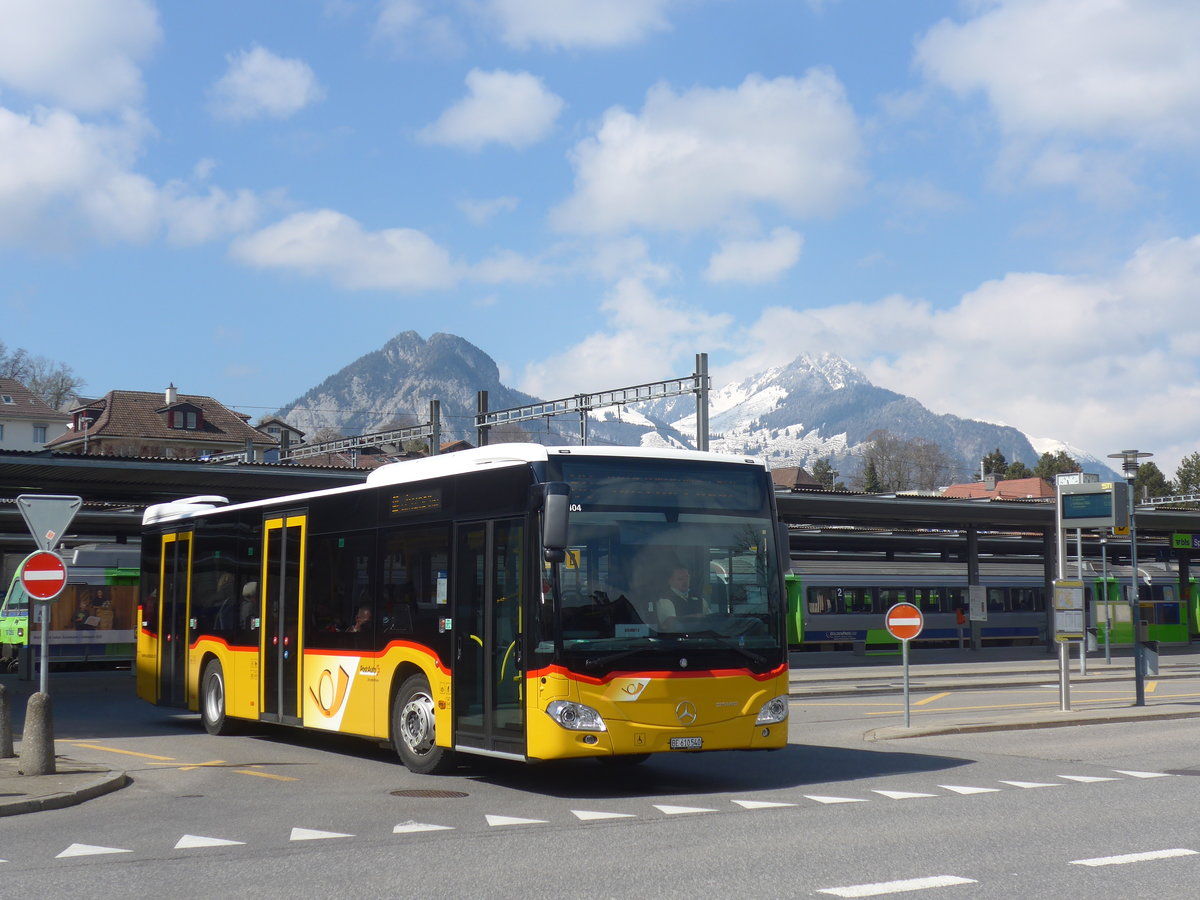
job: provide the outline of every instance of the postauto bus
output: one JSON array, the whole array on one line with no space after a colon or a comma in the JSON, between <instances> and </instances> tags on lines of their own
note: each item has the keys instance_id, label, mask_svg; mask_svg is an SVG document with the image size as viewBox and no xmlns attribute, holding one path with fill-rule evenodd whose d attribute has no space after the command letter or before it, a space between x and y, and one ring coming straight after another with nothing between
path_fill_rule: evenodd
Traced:
<instances>
[{"instance_id":1,"label":"postauto bus","mask_svg":"<svg viewBox=\"0 0 1200 900\"><path fill-rule=\"evenodd\" d=\"M781 748L787 742L788 686L783 561L769 473L758 460L687 451L501 444L383 466L359 485L233 506L211 497L150 507L144 517L141 615L137 661L137 692L154 703L197 709L208 732L224 733L246 722L271 722L352 734L390 742L409 769L424 773L445 771L461 753L525 761L577 758L637 762L654 753ZM669 582L685 589L668 596Z\"/></svg>"}]
</instances>

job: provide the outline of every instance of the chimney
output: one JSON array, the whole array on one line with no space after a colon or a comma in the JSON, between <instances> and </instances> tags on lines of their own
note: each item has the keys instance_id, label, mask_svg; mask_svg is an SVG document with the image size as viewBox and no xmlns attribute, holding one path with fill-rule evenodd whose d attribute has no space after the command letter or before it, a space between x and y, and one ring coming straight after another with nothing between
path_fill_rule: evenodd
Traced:
<instances>
[{"instance_id":1,"label":"chimney","mask_svg":"<svg viewBox=\"0 0 1200 900\"><path fill-rule=\"evenodd\" d=\"M984 476L984 490L993 491L997 489L997 483L1000 477L1000 476L995 473L989 473Z\"/></svg>"},{"instance_id":2,"label":"chimney","mask_svg":"<svg viewBox=\"0 0 1200 900\"><path fill-rule=\"evenodd\" d=\"M177 400L177 389L172 382L165 390L165 399L166 405L173 405Z\"/></svg>"}]
</instances>

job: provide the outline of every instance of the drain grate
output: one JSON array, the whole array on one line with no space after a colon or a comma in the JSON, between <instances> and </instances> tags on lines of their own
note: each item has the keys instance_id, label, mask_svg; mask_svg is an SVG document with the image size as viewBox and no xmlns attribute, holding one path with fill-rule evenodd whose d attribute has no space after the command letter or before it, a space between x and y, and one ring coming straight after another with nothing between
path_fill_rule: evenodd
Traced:
<instances>
[{"instance_id":1,"label":"drain grate","mask_svg":"<svg viewBox=\"0 0 1200 900\"><path fill-rule=\"evenodd\" d=\"M466 798L469 795L465 792L451 790L429 789L410 789L408 790L397 790L389 792L391 796L407 798L450 799Z\"/></svg>"}]
</instances>

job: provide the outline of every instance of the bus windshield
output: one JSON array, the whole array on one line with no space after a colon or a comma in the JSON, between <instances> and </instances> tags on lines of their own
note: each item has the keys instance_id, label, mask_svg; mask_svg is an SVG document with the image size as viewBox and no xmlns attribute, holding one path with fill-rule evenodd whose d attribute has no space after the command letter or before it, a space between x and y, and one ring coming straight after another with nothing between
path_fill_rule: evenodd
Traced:
<instances>
[{"instance_id":1,"label":"bus windshield","mask_svg":"<svg viewBox=\"0 0 1200 900\"><path fill-rule=\"evenodd\" d=\"M784 651L778 567L765 471L759 467L704 463L672 466L669 461L610 462L589 459L562 461L561 476L571 487L571 519L566 560L559 566L560 602L555 609L552 572L545 572L537 656L552 654L569 668L589 675L629 669L708 669L734 667L764 672L780 665Z\"/></svg>"}]
</instances>

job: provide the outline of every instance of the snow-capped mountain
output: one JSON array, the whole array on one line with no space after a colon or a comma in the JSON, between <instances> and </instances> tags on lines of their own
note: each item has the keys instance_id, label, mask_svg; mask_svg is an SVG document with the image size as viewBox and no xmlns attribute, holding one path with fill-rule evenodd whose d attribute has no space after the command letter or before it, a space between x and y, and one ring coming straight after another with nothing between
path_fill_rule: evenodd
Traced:
<instances>
[{"instance_id":1,"label":"snow-capped mountain","mask_svg":"<svg viewBox=\"0 0 1200 900\"><path fill-rule=\"evenodd\" d=\"M1085 470L1111 474L1095 457L1051 440L1034 441L1016 428L932 413L915 400L874 385L856 368L837 355L801 355L791 362L709 392L710 450L764 457L772 467L811 465L828 458L846 480L859 470L857 457L873 432L884 429L901 439L927 439L962 465L958 476L964 480L974 477L982 457L998 448L1009 462L1021 461L1032 468L1043 451L1064 448L1077 460L1097 463L1101 468L1085 465ZM310 435L327 426L349 436L427 420L429 400L441 402L443 438L473 441L477 391L487 390L490 410L529 405L539 400L502 385L496 363L479 348L454 335L434 334L427 340L407 331L329 377L277 413ZM598 410L588 420L588 442L613 445L693 447L695 435L695 398L683 396ZM579 420L572 415L522 424L534 440L551 444L579 442ZM573 387L566 384L560 396L571 396Z\"/></svg>"}]
</instances>

